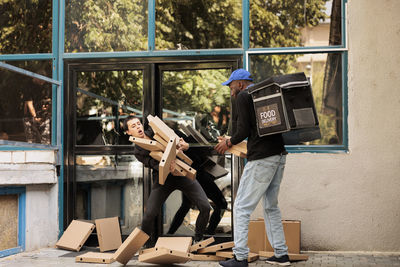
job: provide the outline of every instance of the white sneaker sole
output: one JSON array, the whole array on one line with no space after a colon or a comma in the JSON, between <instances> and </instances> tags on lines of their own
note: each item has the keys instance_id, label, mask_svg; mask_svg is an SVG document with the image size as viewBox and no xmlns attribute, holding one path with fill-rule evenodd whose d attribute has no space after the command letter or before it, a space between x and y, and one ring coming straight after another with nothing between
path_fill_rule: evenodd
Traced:
<instances>
[{"instance_id":1,"label":"white sneaker sole","mask_svg":"<svg viewBox=\"0 0 400 267\"><path fill-rule=\"evenodd\" d=\"M288 266L292 265L289 263L291 262L278 263L280 262L271 261L267 261L265 262L273 265Z\"/></svg>"}]
</instances>

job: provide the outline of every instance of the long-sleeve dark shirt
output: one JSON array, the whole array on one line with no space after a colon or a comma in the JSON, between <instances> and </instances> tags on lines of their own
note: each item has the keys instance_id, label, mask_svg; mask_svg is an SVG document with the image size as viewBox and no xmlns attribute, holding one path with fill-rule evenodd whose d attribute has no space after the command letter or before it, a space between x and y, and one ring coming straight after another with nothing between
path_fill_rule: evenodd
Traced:
<instances>
[{"instance_id":1,"label":"long-sleeve dark shirt","mask_svg":"<svg viewBox=\"0 0 400 267\"><path fill-rule=\"evenodd\" d=\"M247 160L255 160L283 153L287 153L284 146L283 139L281 134L274 134L262 137L258 136L256 120L253 102L250 94L248 94L248 89L245 89L236 96L236 105L238 117L236 130L231 137L231 144L238 144L246 138L248 138L247 143Z\"/></svg>"},{"instance_id":2,"label":"long-sleeve dark shirt","mask_svg":"<svg viewBox=\"0 0 400 267\"><path fill-rule=\"evenodd\" d=\"M145 167L153 169L153 175L155 171L156 171L158 176L159 165L159 161L156 160L151 157L150 154L151 151L144 149L137 145L135 145L133 152L134 155ZM153 139L154 133L150 127L149 128L149 129L145 131L145 135Z\"/></svg>"}]
</instances>

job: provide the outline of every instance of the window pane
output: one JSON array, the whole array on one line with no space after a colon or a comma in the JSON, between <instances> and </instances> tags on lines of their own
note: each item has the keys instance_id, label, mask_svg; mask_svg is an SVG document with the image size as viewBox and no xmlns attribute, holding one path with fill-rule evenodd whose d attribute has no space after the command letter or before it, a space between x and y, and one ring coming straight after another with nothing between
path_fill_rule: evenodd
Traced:
<instances>
[{"instance_id":1,"label":"window pane","mask_svg":"<svg viewBox=\"0 0 400 267\"><path fill-rule=\"evenodd\" d=\"M156 49L161 50L188 49L204 49L227 48L240 48L242 41L241 35L242 31L241 25L242 17L241 1L235 0L216 1L214 0L177 0L167 1L157 0L156 5Z\"/></svg>"},{"instance_id":2,"label":"window pane","mask_svg":"<svg viewBox=\"0 0 400 267\"><path fill-rule=\"evenodd\" d=\"M119 216L121 225L121 231L123 235L129 235L135 227L140 227L142 218L143 202L143 165L132 155L78 155L76 158L76 174L77 190L75 207L77 219L93 220L103 218Z\"/></svg>"},{"instance_id":3,"label":"window pane","mask_svg":"<svg viewBox=\"0 0 400 267\"><path fill-rule=\"evenodd\" d=\"M0 139L4 140L28 142L33 143L50 144L51 140L52 92L52 85L46 82L0 68L0 93L2 96L0 99ZM51 77L51 66L50 62L36 62L7 62L10 64L40 74L44 76Z\"/></svg>"},{"instance_id":4,"label":"window pane","mask_svg":"<svg viewBox=\"0 0 400 267\"><path fill-rule=\"evenodd\" d=\"M320 54L304 54L282 55L261 55L251 56L251 67L256 83L275 75L299 72L304 72L311 82L313 95L320 125L322 138L318 140L308 143L317 145L342 144L343 140L342 117L342 75L341 71L342 65L342 53L324 53Z\"/></svg>"},{"instance_id":5,"label":"window pane","mask_svg":"<svg viewBox=\"0 0 400 267\"><path fill-rule=\"evenodd\" d=\"M300 0L272 1L250 0L250 48L271 47L288 47L311 46L316 46L341 45L341 0Z\"/></svg>"},{"instance_id":6,"label":"window pane","mask_svg":"<svg viewBox=\"0 0 400 267\"><path fill-rule=\"evenodd\" d=\"M143 79L143 72L138 70L126 70L122 71L110 71L88 72L82 72L78 74L78 86L76 94L76 118L77 122L76 133L76 139L77 145L118 145L131 144L122 129L121 124L128 114L132 114L142 115Z\"/></svg>"},{"instance_id":7,"label":"window pane","mask_svg":"<svg viewBox=\"0 0 400 267\"><path fill-rule=\"evenodd\" d=\"M226 80L230 73L229 69L218 69L216 70L197 70L175 71L164 71L162 76L163 104L163 119L173 125L173 122L188 124L193 126L204 135L208 142L217 142L217 137L226 133L228 128L230 104L230 91L229 87L221 85L221 82Z\"/></svg>"},{"instance_id":8,"label":"window pane","mask_svg":"<svg viewBox=\"0 0 400 267\"><path fill-rule=\"evenodd\" d=\"M46 53L51 53L52 35L52 0L28 1L23 1L11 0L9 1L0 1L0 54Z\"/></svg>"},{"instance_id":9,"label":"window pane","mask_svg":"<svg viewBox=\"0 0 400 267\"><path fill-rule=\"evenodd\" d=\"M65 45L67 52L99 52L126 51L147 50L147 1L137 0L128 1L118 0L104 0L94 1L66 0Z\"/></svg>"}]
</instances>

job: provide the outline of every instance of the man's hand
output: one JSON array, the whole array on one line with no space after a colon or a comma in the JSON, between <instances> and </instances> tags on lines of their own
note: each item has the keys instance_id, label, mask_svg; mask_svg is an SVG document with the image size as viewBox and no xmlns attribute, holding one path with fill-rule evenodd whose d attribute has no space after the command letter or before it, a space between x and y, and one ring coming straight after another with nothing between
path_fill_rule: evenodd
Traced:
<instances>
[{"instance_id":1,"label":"man's hand","mask_svg":"<svg viewBox=\"0 0 400 267\"><path fill-rule=\"evenodd\" d=\"M182 137L181 139L180 137L179 142L177 146L178 149L184 151L188 150L189 146L189 144L184 141Z\"/></svg>"},{"instance_id":2,"label":"man's hand","mask_svg":"<svg viewBox=\"0 0 400 267\"><path fill-rule=\"evenodd\" d=\"M171 161L170 169L170 173L175 176L184 176L183 174L175 169L176 165L176 163L174 159L173 161Z\"/></svg>"},{"instance_id":3,"label":"man's hand","mask_svg":"<svg viewBox=\"0 0 400 267\"><path fill-rule=\"evenodd\" d=\"M220 136L219 138L218 136L218 141L219 143L213 148L220 154L224 154L226 150L230 149L229 148L227 144L227 143L231 141L230 140L224 137Z\"/></svg>"}]
</instances>

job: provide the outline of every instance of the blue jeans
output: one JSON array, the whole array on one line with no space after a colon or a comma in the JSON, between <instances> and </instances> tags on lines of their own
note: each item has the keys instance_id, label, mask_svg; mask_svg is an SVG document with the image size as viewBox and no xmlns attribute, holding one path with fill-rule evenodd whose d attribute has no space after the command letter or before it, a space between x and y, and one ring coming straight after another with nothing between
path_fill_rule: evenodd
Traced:
<instances>
[{"instance_id":1,"label":"blue jeans","mask_svg":"<svg viewBox=\"0 0 400 267\"><path fill-rule=\"evenodd\" d=\"M279 257L287 254L288 252L284 235L280 209L278 206L278 196L286 159L286 155L276 155L265 158L251 161L246 164L241 178L237 194L234 204L234 238L235 246L233 250L238 260L247 259L249 251L248 244L248 227L251 214L257 206L258 202L262 199L264 217L267 235L271 245L275 252L275 256Z\"/></svg>"}]
</instances>

